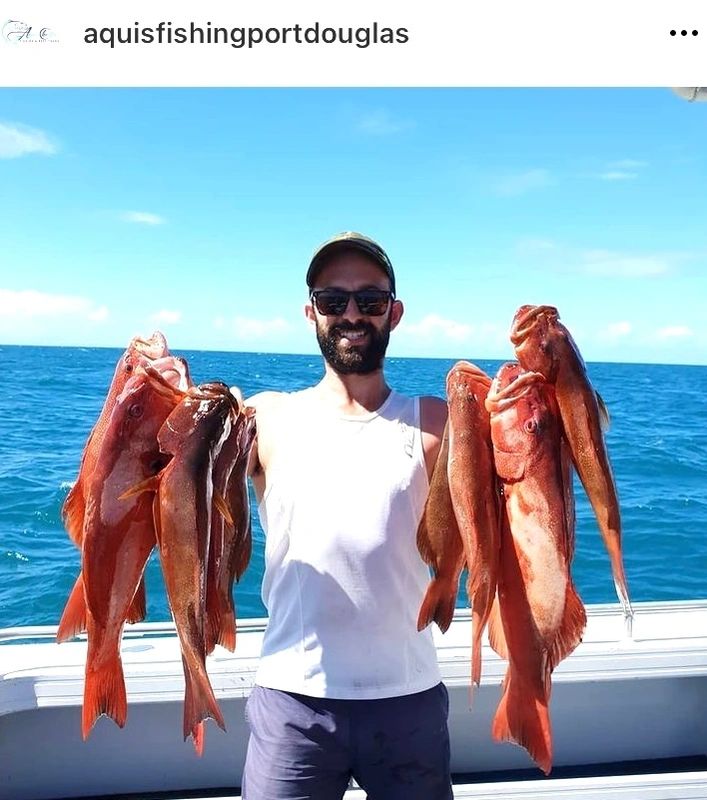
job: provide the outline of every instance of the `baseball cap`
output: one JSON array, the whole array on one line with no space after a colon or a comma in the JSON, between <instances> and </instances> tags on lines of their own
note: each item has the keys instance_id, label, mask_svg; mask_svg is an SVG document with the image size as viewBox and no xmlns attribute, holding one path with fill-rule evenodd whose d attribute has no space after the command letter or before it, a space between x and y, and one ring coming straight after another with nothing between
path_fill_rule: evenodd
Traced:
<instances>
[{"instance_id":1,"label":"baseball cap","mask_svg":"<svg viewBox=\"0 0 707 800\"><path fill-rule=\"evenodd\" d=\"M359 233L351 231L347 231L338 234L324 242L315 252L311 260L306 277L307 284L311 289L318 273L326 259L337 251L352 249L359 251L375 261L389 278L392 292L395 296L395 277L392 265L388 256L381 246L373 240Z\"/></svg>"}]
</instances>

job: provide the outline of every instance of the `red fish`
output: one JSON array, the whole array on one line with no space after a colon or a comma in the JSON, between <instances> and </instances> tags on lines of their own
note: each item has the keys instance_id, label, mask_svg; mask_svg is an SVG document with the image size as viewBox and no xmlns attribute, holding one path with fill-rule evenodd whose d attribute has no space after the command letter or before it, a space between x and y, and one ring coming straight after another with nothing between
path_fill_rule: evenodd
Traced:
<instances>
[{"instance_id":1,"label":"red fish","mask_svg":"<svg viewBox=\"0 0 707 800\"><path fill-rule=\"evenodd\" d=\"M233 596L233 585L241 576L249 563L252 547L250 509L247 484L247 466L255 435L255 411L251 408L243 408L232 427L230 435L222 447L215 464L213 472L214 498L219 498L216 509L212 509L206 606L208 622L206 634L207 653L211 653L217 643L233 652L236 644L236 623ZM225 513L217 507L222 500L226 506Z\"/></svg>"},{"instance_id":2,"label":"red fish","mask_svg":"<svg viewBox=\"0 0 707 800\"><path fill-rule=\"evenodd\" d=\"M151 373L153 377L153 385L158 387L165 382L184 391L191 385L187 363L183 359L171 356L164 356L156 359L141 359L136 369L133 361L124 361L125 365L131 367L130 371L133 377L137 374ZM67 602L58 627L56 638L60 643L70 639L87 629L86 605L83 572L81 571L73 587ZM95 474L101 450L100 450L116 401L114 400L106 417L96 428L90 443L90 453L81 465L85 476L80 480L81 490L80 496L81 512L85 518L85 498L92 479ZM126 621L131 624L140 621L146 617L146 595L144 581L142 577L126 615ZM84 520L82 518L81 527L82 544ZM85 456L89 449L88 444Z\"/></svg>"},{"instance_id":3,"label":"red fish","mask_svg":"<svg viewBox=\"0 0 707 800\"><path fill-rule=\"evenodd\" d=\"M424 510L417 530L417 546L423 560L432 568L433 576L422 602L418 617L417 628L421 631L434 620L442 632L446 632L452 620L456 604L460 575L465 563L464 547L452 505L448 477L449 425L447 421L432 477Z\"/></svg>"},{"instance_id":4,"label":"red fish","mask_svg":"<svg viewBox=\"0 0 707 800\"><path fill-rule=\"evenodd\" d=\"M488 621L496 591L499 564L500 530L499 526L500 494L495 472L488 411L485 402L491 383L489 376L473 363L461 361L454 366L447 377L447 391L449 411L449 445L448 478L452 503L463 545L468 572L467 591L472 610L472 682L479 685L481 673L481 637Z\"/></svg>"},{"instance_id":5,"label":"red fish","mask_svg":"<svg viewBox=\"0 0 707 800\"><path fill-rule=\"evenodd\" d=\"M525 370L540 372L554 387L565 436L570 448L575 467L592 506L610 558L615 587L623 609L629 635L631 631L632 612L623 561L621 541L621 522L618 496L602 430L608 423L608 415L601 399L591 386L582 357L569 331L560 321L557 309L551 306L521 306L515 315L511 335L518 360Z\"/></svg>"},{"instance_id":6,"label":"red fish","mask_svg":"<svg viewBox=\"0 0 707 800\"><path fill-rule=\"evenodd\" d=\"M120 638L128 612L142 579L147 560L155 544L155 534L152 510L153 495L134 489L154 477L166 463L166 456L158 450L157 433L184 393L178 386L186 380L180 360L168 357L156 363L159 367L139 367L116 400L103 436L93 473L85 486L86 506L82 555L82 568L88 637L82 728L85 739L97 718L104 713L110 715L121 728L126 720L127 706L120 652Z\"/></svg>"},{"instance_id":7,"label":"red fish","mask_svg":"<svg viewBox=\"0 0 707 800\"><path fill-rule=\"evenodd\" d=\"M159 492L154 504L156 530L162 568L168 597L180 641L185 678L184 739L192 735L197 754L203 753L204 720L210 716L225 731L225 723L214 694L206 669L206 585L213 498L213 466L238 414L238 403L225 385L213 383L193 388L167 419L158 436L161 451L174 457L159 476Z\"/></svg>"},{"instance_id":8,"label":"red fish","mask_svg":"<svg viewBox=\"0 0 707 800\"><path fill-rule=\"evenodd\" d=\"M499 621L494 613L490 626L490 642L499 654L509 661L501 700L491 727L494 739L514 741L524 747L547 775L552 767L552 733L548 707L550 696L552 671L579 643L586 624L586 612L571 580L570 569L574 546L574 512L571 504L570 459L562 440L562 429L553 390L540 373L525 373L518 364L505 364L496 376L486 401L491 417L491 432L496 470L503 485L506 512L502 516L502 535L498 588Z\"/></svg>"},{"instance_id":9,"label":"red fish","mask_svg":"<svg viewBox=\"0 0 707 800\"><path fill-rule=\"evenodd\" d=\"M134 337L117 363L113 378L97 421L89 435L83 452L77 480L69 492L62 507L62 518L70 538L80 547L83 539L83 525L85 513L84 485L93 473L101 443L111 413L117 399L138 365L169 355L166 339L161 332L155 331L149 339Z\"/></svg>"}]
</instances>

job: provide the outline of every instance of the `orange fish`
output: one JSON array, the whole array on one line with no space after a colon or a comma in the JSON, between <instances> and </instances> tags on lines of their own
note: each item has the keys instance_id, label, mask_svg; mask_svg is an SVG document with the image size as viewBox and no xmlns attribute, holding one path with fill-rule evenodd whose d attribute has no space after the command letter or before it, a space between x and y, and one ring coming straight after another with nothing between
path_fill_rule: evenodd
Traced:
<instances>
[{"instance_id":1,"label":"orange fish","mask_svg":"<svg viewBox=\"0 0 707 800\"><path fill-rule=\"evenodd\" d=\"M97 421L90 433L83 452L77 480L69 492L62 507L62 518L71 540L80 548L83 538L83 525L85 513L84 485L93 473L101 443L111 413L117 399L138 365L169 355L166 339L161 332L155 331L149 339L134 337L117 363L113 378Z\"/></svg>"},{"instance_id":2,"label":"orange fish","mask_svg":"<svg viewBox=\"0 0 707 800\"><path fill-rule=\"evenodd\" d=\"M500 368L487 397L496 470L503 485L505 512L502 516L501 553L498 584L498 602L491 619L489 637L493 648L510 663L503 684L503 694L491 727L494 739L512 741L522 745L547 775L552 767L552 733L548 707L550 696L552 671L579 643L586 624L585 610L569 575L574 545L574 512L571 500L571 470L553 390L540 373L526 373L518 364L510 363Z\"/></svg>"},{"instance_id":3,"label":"orange fish","mask_svg":"<svg viewBox=\"0 0 707 800\"><path fill-rule=\"evenodd\" d=\"M82 547L85 510L85 485L94 471L100 447L110 415L117 399L138 365L169 355L165 336L157 330L149 339L134 337L117 363L110 387L97 421L90 433L84 448L77 479L67 495L63 505L61 515L69 537L78 547ZM57 642L66 641L86 629L85 606L83 598L83 579L80 573L69 596L57 635ZM141 582L132 605L127 614L127 621L133 623L145 619L145 584Z\"/></svg>"},{"instance_id":4,"label":"orange fish","mask_svg":"<svg viewBox=\"0 0 707 800\"><path fill-rule=\"evenodd\" d=\"M158 435L161 451L174 457L159 476L159 490L154 505L155 524L162 568L168 597L180 641L185 678L184 739L191 735L198 755L203 752L204 720L211 716L224 731L225 723L214 694L206 669L206 588L213 499L213 466L238 414L238 403L225 384L209 383L193 388L169 416Z\"/></svg>"},{"instance_id":5,"label":"orange fish","mask_svg":"<svg viewBox=\"0 0 707 800\"><path fill-rule=\"evenodd\" d=\"M255 409L242 407L239 415L220 451L213 472L214 497L225 500L226 513L218 513L218 507L212 511L206 605L208 622L207 635L207 655L218 644L233 652L236 644L236 623L233 596L233 583L240 579L250 560L252 546L250 510L247 482L247 466L255 435Z\"/></svg>"},{"instance_id":6,"label":"orange fish","mask_svg":"<svg viewBox=\"0 0 707 800\"><path fill-rule=\"evenodd\" d=\"M121 632L155 542L151 494L136 489L155 476L166 463L166 456L160 452L157 440L158 431L184 394L179 384L184 385L186 380L181 363L176 359L168 357L156 362L160 367L138 367L116 400L104 433L93 473L85 485L86 512L82 553L82 568L88 641L82 722L84 739L98 717L105 712L122 727L126 719L127 705L120 651ZM169 379L178 376L177 385Z\"/></svg>"},{"instance_id":7,"label":"orange fish","mask_svg":"<svg viewBox=\"0 0 707 800\"><path fill-rule=\"evenodd\" d=\"M59 643L69 640L87 629L86 605L83 572L80 571L67 601L57 630L56 639ZM134 376L136 370L156 370L153 374L158 386L166 380L170 384L184 391L191 385L187 363L183 359L171 356L163 356L156 359L141 359L136 368L134 361L124 360L125 366L130 366L130 373ZM105 419L98 424L84 455L88 457L82 462L82 471L85 476L76 483L81 486L80 494L81 514L85 517L85 499L86 488L95 472L100 450L115 402L114 400ZM143 620L146 615L146 596L144 580L142 577L126 615L126 622L133 623ZM81 524L81 539L83 544L83 531L84 521L82 517Z\"/></svg>"},{"instance_id":8,"label":"orange fish","mask_svg":"<svg viewBox=\"0 0 707 800\"><path fill-rule=\"evenodd\" d=\"M525 370L540 372L554 387L565 436L570 448L575 467L592 506L610 558L615 587L623 609L629 636L631 631L632 611L624 568L621 541L621 522L618 496L602 430L608 423L608 415L601 399L591 386L582 357L570 333L560 321L557 309L551 306L522 306L515 314L511 335L518 360Z\"/></svg>"},{"instance_id":9,"label":"orange fish","mask_svg":"<svg viewBox=\"0 0 707 800\"><path fill-rule=\"evenodd\" d=\"M417 533L417 546L423 560L432 567L433 577L424 596L419 613L417 626L420 631L434 620L442 632L446 632L452 620L456 604L460 575L465 563L464 548L454 512L448 481L449 427L447 421L431 480L427 498Z\"/></svg>"},{"instance_id":10,"label":"orange fish","mask_svg":"<svg viewBox=\"0 0 707 800\"><path fill-rule=\"evenodd\" d=\"M499 564L500 530L499 526L500 494L495 472L488 411L485 402L491 383L490 377L477 366L461 360L449 372L446 383L449 411L449 444L448 477L451 499L463 545L468 572L467 591L472 610L472 682L479 686L481 673L481 638L489 618L496 591Z\"/></svg>"}]
</instances>

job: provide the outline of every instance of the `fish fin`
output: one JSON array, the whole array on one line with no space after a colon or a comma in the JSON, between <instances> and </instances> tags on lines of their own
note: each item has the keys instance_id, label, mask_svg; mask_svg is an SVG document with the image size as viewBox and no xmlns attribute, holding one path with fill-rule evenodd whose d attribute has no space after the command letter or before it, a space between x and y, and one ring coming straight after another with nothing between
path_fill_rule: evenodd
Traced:
<instances>
[{"instance_id":1,"label":"fish fin","mask_svg":"<svg viewBox=\"0 0 707 800\"><path fill-rule=\"evenodd\" d=\"M160 480L160 474L156 475L153 475L138 483L121 494L117 499L122 500L135 496L144 492L157 492Z\"/></svg>"},{"instance_id":2,"label":"fish fin","mask_svg":"<svg viewBox=\"0 0 707 800\"><path fill-rule=\"evenodd\" d=\"M595 390L595 395L597 403L599 414L600 427L603 433L608 431L611 423L610 416L608 409L600 394Z\"/></svg>"},{"instance_id":3,"label":"fish fin","mask_svg":"<svg viewBox=\"0 0 707 800\"><path fill-rule=\"evenodd\" d=\"M139 583L126 617L126 621L132 624L140 622L146 618L146 592L144 575Z\"/></svg>"},{"instance_id":4,"label":"fish fin","mask_svg":"<svg viewBox=\"0 0 707 800\"><path fill-rule=\"evenodd\" d=\"M80 548L83 540L83 528L85 513L85 501L82 480L79 478L69 492L62 507L61 516L70 539Z\"/></svg>"},{"instance_id":5,"label":"fish fin","mask_svg":"<svg viewBox=\"0 0 707 800\"><path fill-rule=\"evenodd\" d=\"M159 549L161 542L161 533L162 531L161 526L160 503L159 494L156 493L153 500L153 522L156 541Z\"/></svg>"},{"instance_id":6,"label":"fish fin","mask_svg":"<svg viewBox=\"0 0 707 800\"><path fill-rule=\"evenodd\" d=\"M498 595L495 596L491 610L488 623L488 636L490 645L495 652L503 659L508 660L509 657L507 644L501 616Z\"/></svg>"},{"instance_id":7,"label":"fish fin","mask_svg":"<svg viewBox=\"0 0 707 800\"><path fill-rule=\"evenodd\" d=\"M509 741L521 745L546 775L550 773L552 766L552 737L548 706L548 696L537 687L533 687L531 681L523 680L516 670L509 666L503 685L503 694L492 723L492 737L497 741Z\"/></svg>"},{"instance_id":8,"label":"fish fin","mask_svg":"<svg viewBox=\"0 0 707 800\"><path fill-rule=\"evenodd\" d=\"M233 526L234 524L231 512L223 496L220 492L214 490L213 495L213 503L228 525Z\"/></svg>"},{"instance_id":9,"label":"fish fin","mask_svg":"<svg viewBox=\"0 0 707 800\"><path fill-rule=\"evenodd\" d=\"M66 604L57 630L56 639L58 643L64 642L72 638L85 631L87 627L87 611L82 574L80 573L72 589Z\"/></svg>"},{"instance_id":10,"label":"fish fin","mask_svg":"<svg viewBox=\"0 0 707 800\"><path fill-rule=\"evenodd\" d=\"M483 631L487 627L495 599L496 586L494 581L487 580L471 594L468 581L467 588L468 596L473 597L472 602L472 684L480 686L482 659L482 639Z\"/></svg>"},{"instance_id":11,"label":"fish fin","mask_svg":"<svg viewBox=\"0 0 707 800\"><path fill-rule=\"evenodd\" d=\"M422 602L418 616L417 627L419 632L427 627L432 621L436 622L442 633L446 632L450 625L454 614L457 594L457 587L450 586L447 582L442 581L438 576L431 580Z\"/></svg>"},{"instance_id":12,"label":"fish fin","mask_svg":"<svg viewBox=\"0 0 707 800\"><path fill-rule=\"evenodd\" d=\"M231 652L235 652L236 640L236 626L235 611L231 597L222 597L220 605L221 607L220 624L216 636L216 642L223 647Z\"/></svg>"},{"instance_id":13,"label":"fish fin","mask_svg":"<svg viewBox=\"0 0 707 800\"><path fill-rule=\"evenodd\" d=\"M101 715L105 714L112 718L120 728L124 727L127 717L127 698L123 670L119 652L116 650L112 657L106 660L99 669L94 669L87 663L82 714L82 730L83 740L87 738L94 724Z\"/></svg>"},{"instance_id":14,"label":"fish fin","mask_svg":"<svg viewBox=\"0 0 707 800\"><path fill-rule=\"evenodd\" d=\"M225 731L225 722L217 702L204 665L197 671L191 669L187 660L183 657L185 680L184 721L183 731L185 740L196 728L202 721L209 717L213 718L219 726Z\"/></svg>"},{"instance_id":15,"label":"fish fin","mask_svg":"<svg viewBox=\"0 0 707 800\"><path fill-rule=\"evenodd\" d=\"M571 580L568 580L566 591L565 607L561 624L550 647L548 658L548 676L563 659L570 655L581 641L587 620L585 608Z\"/></svg>"}]
</instances>

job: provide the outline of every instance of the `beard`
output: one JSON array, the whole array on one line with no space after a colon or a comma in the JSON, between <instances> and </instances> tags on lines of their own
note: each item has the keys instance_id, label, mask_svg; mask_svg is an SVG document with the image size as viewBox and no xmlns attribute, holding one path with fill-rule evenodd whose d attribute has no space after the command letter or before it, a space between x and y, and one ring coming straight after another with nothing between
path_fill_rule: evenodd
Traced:
<instances>
[{"instance_id":1,"label":"beard","mask_svg":"<svg viewBox=\"0 0 707 800\"><path fill-rule=\"evenodd\" d=\"M383 328L379 330L369 323L363 322L356 324L344 323L327 328L317 320L316 327L316 333L321 352L326 362L339 374L353 374L366 375L381 369L383 361L388 345L390 333L390 323L388 319ZM340 341L348 331L364 331L367 335L366 344L341 346Z\"/></svg>"}]
</instances>

